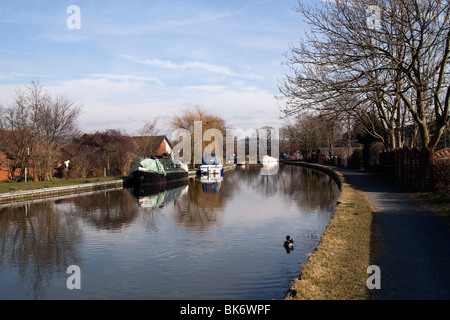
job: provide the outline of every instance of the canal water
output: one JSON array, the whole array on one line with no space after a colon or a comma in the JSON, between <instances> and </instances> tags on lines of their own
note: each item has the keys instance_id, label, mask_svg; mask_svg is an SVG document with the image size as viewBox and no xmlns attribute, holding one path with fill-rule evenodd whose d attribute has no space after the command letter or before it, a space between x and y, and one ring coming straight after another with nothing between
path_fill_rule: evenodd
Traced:
<instances>
[{"instance_id":1,"label":"canal water","mask_svg":"<svg viewBox=\"0 0 450 320\"><path fill-rule=\"evenodd\" d=\"M119 189L0 207L0 299L140 299L163 300L185 299L190 300L265 300L282 299L294 278L299 276L300 267L317 245L333 213L339 192L338 187L328 175L300 167L281 164L275 175L260 175L264 168L255 165L224 172L223 177L202 179L198 177L164 190L145 190ZM287 234L295 240L293 250L287 250L282 246ZM67 273L68 266L79 266L79 272ZM80 284L80 289L68 289L68 285Z\"/></svg>"}]
</instances>

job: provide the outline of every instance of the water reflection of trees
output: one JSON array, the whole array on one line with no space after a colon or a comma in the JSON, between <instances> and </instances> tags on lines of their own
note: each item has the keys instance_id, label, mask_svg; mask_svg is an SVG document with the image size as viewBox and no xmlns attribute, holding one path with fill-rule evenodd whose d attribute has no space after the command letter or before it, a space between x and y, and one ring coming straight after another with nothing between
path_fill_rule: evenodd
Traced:
<instances>
[{"instance_id":1,"label":"water reflection of trees","mask_svg":"<svg viewBox=\"0 0 450 320\"><path fill-rule=\"evenodd\" d=\"M45 295L45 289L54 275L62 272L65 273L68 266L79 262L80 258L76 248L82 239L81 231L74 215L56 211L52 202L41 202L19 206L0 208L0 270L16 269L20 278L18 285L22 286L26 295L31 295L35 300Z\"/></svg>"},{"instance_id":2,"label":"water reflection of trees","mask_svg":"<svg viewBox=\"0 0 450 320\"><path fill-rule=\"evenodd\" d=\"M125 190L119 190L115 191L107 191L84 196L77 197L72 199L71 202L74 206L75 211L80 211L84 214L79 215L85 221L97 229L112 230L119 230L132 222L139 214L139 208L128 192Z\"/></svg>"},{"instance_id":3,"label":"water reflection of trees","mask_svg":"<svg viewBox=\"0 0 450 320\"><path fill-rule=\"evenodd\" d=\"M335 201L339 194L339 188L332 178L327 174L309 169L295 166L284 166L284 170L280 173L280 183L282 183L280 190L287 197L303 208L308 209L314 208L329 209L330 207L335 205Z\"/></svg>"},{"instance_id":4,"label":"water reflection of trees","mask_svg":"<svg viewBox=\"0 0 450 320\"><path fill-rule=\"evenodd\" d=\"M277 193L282 194L286 197L286 201L294 201L301 209L323 208L327 209L337 198L339 191L338 187L329 175L309 169L297 166L284 165L280 164L278 172L272 175L261 175L261 167L257 165L248 166L246 169L246 174L241 177L245 183L246 187L251 188L257 193L265 197L270 197Z\"/></svg>"},{"instance_id":5,"label":"water reflection of trees","mask_svg":"<svg viewBox=\"0 0 450 320\"><path fill-rule=\"evenodd\" d=\"M175 205L175 220L177 224L184 225L186 228L191 229L203 230L215 226L220 225L221 221L221 213L228 199L230 198L233 191L231 180L228 177L220 182L220 187L215 193L205 192L200 179L189 179L189 188L187 194L184 196L179 198Z\"/></svg>"},{"instance_id":6,"label":"water reflection of trees","mask_svg":"<svg viewBox=\"0 0 450 320\"><path fill-rule=\"evenodd\" d=\"M269 198L278 194L284 195L286 202L293 202L303 210L309 210L317 208L328 210L334 205L339 193L339 189L331 177L323 173L296 166L285 166L281 165L277 173L272 175L261 175L261 165L251 165L245 167L245 172L237 170L227 171L217 193L209 193L205 192L199 179L190 179L188 193L175 203L176 213L175 218L177 223L192 229L205 229L221 224L221 213L228 200L232 198L233 193L239 192L243 188L251 188L255 193Z\"/></svg>"}]
</instances>

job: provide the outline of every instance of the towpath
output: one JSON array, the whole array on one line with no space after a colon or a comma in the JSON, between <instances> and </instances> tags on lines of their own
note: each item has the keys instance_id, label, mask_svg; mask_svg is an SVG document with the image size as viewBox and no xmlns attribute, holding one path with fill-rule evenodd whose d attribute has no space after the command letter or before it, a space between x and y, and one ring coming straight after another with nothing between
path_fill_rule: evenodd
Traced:
<instances>
[{"instance_id":1,"label":"towpath","mask_svg":"<svg viewBox=\"0 0 450 320\"><path fill-rule=\"evenodd\" d=\"M379 300L450 300L450 226L442 216L435 215L420 202L415 200L406 192L383 181L378 177L369 173L344 170L348 178L365 192L374 208L373 236L371 244L371 265L377 265L381 271L381 289L372 289L372 299Z\"/></svg>"}]
</instances>

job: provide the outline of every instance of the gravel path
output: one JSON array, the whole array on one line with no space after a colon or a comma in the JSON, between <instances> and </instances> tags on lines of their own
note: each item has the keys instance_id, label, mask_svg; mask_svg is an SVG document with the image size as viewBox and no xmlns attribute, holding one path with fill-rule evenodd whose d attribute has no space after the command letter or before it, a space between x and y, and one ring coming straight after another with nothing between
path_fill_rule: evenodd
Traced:
<instances>
[{"instance_id":1,"label":"gravel path","mask_svg":"<svg viewBox=\"0 0 450 320\"><path fill-rule=\"evenodd\" d=\"M374 175L364 172L355 172L344 170L348 178L362 189L367 195L374 208L373 238L371 245L371 260L370 264L379 266L381 271L381 289L372 289L372 298L376 300L450 300L450 228L443 218L431 213L419 202L412 199L408 193L385 183Z\"/></svg>"}]
</instances>

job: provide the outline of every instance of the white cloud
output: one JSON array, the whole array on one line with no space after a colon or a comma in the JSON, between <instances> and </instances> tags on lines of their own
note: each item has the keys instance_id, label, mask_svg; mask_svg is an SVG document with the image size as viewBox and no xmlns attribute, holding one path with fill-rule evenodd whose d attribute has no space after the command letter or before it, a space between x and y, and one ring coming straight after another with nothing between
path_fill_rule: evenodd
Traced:
<instances>
[{"instance_id":1,"label":"white cloud","mask_svg":"<svg viewBox=\"0 0 450 320\"><path fill-rule=\"evenodd\" d=\"M163 87L166 85L159 79L155 77L140 76L125 74L108 74L104 73L102 74L91 74L87 76L89 76L96 79L106 79L116 81L123 81L144 82L155 82L158 86Z\"/></svg>"},{"instance_id":2,"label":"white cloud","mask_svg":"<svg viewBox=\"0 0 450 320\"><path fill-rule=\"evenodd\" d=\"M130 61L141 64L161 68L180 70L193 69L198 69L214 73L217 73L231 76L236 75L229 68L225 66L221 66L197 61L189 61L184 63L178 64L167 60L153 59L142 59L130 56L125 55L124 58Z\"/></svg>"},{"instance_id":3,"label":"white cloud","mask_svg":"<svg viewBox=\"0 0 450 320\"><path fill-rule=\"evenodd\" d=\"M194 61L189 61L182 63L175 63L169 60L151 59L139 58L128 55L123 55L122 57L127 60L136 63L149 66L160 68L185 71L189 69L206 71L206 72L228 76L233 77L239 77L250 78L256 80L262 80L262 77L256 75L248 74L242 75L232 71L229 67L225 66L218 65L206 62Z\"/></svg>"},{"instance_id":4,"label":"white cloud","mask_svg":"<svg viewBox=\"0 0 450 320\"><path fill-rule=\"evenodd\" d=\"M81 78L62 81L48 86L44 84L50 92L65 94L84 107L80 119L80 127L86 132L110 129L121 129L131 134L135 134L138 129L142 127L145 121L160 118L158 125L162 133L171 135L170 121L174 115L187 108L198 105L223 117L229 126L238 129L257 129L265 125L276 125L279 114L276 101L272 93L254 86L246 86L240 81L230 85L210 85L162 86L157 78L130 74L102 73L93 73ZM4 105L11 100L14 94L14 88L10 85L0 85L0 94Z\"/></svg>"}]
</instances>

